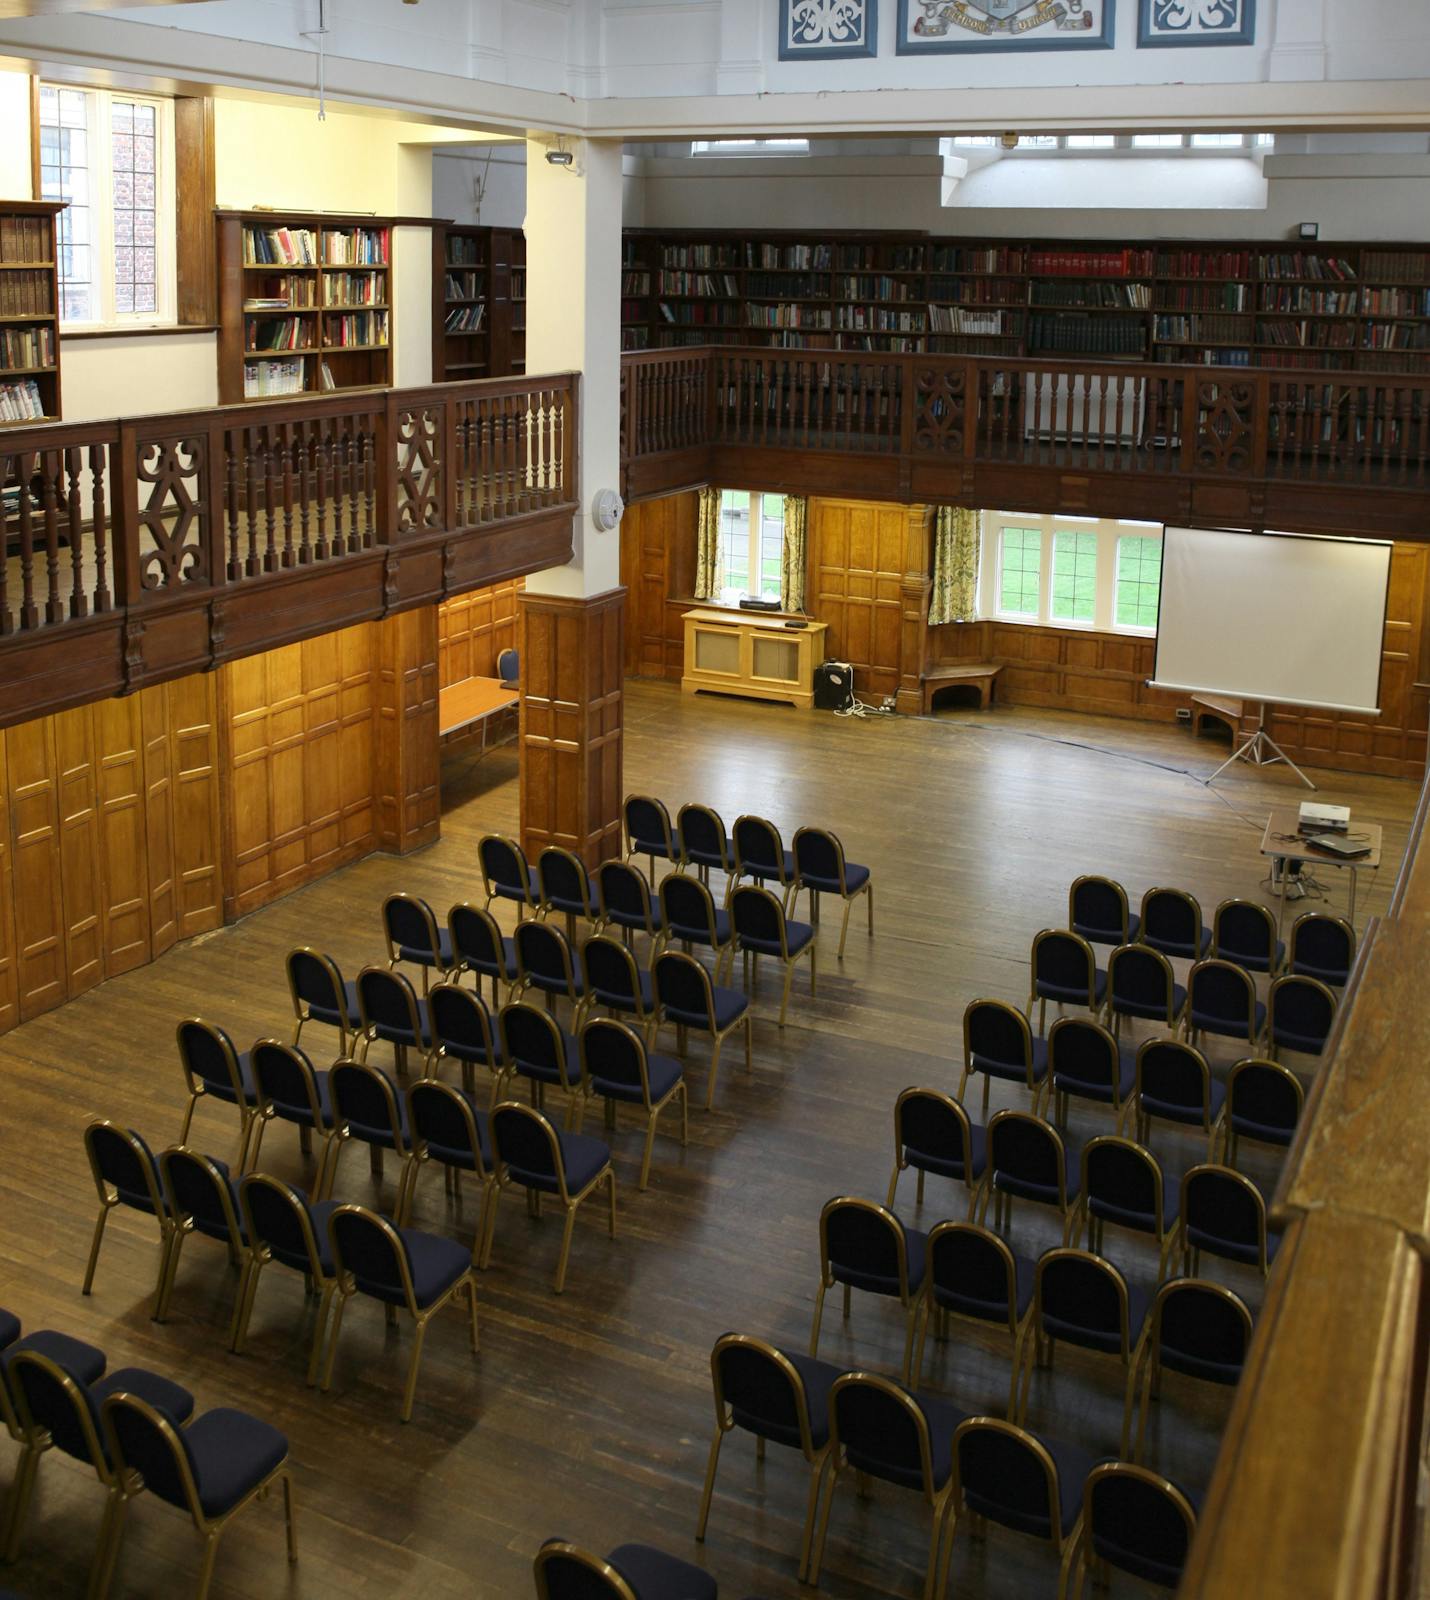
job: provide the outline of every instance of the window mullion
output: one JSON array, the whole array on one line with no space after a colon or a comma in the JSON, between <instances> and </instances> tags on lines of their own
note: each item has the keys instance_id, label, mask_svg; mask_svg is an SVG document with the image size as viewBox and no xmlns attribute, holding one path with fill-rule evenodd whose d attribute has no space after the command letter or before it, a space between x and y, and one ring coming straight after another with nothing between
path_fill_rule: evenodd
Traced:
<instances>
[{"instance_id":1,"label":"window mullion","mask_svg":"<svg viewBox=\"0 0 1430 1600\"><path fill-rule=\"evenodd\" d=\"M762 494L758 492L751 492L750 497L748 568L747 592L751 598L760 598L763 584L762 553L763 517Z\"/></svg>"}]
</instances>

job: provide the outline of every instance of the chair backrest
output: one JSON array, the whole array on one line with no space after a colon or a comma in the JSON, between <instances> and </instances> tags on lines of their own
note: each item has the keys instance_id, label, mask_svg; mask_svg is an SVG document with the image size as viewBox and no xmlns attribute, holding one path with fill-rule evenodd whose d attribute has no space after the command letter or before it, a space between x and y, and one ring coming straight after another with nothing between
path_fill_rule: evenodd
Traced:
<instances>
[{"instance_id":1,"label":"chair backrest","mask_svg":"<svg viewBox=\"0 0 1430 1600\"><path fill-rule=\"evenodd\" d=\"M842 1448L853 1466L890 1481L923 1490L931 1499L934 1491L932 1443L927 1418L913 1395L888 1377L863 1371L844 1372L830 1387L829 1408L831 1439L836 1452Z\"/></svg>"},{"instance_id":2,"label":"chair backrest","mask_svg":"<svg viewBox=\"0 0 1430 1600\"><path fill-rule=\"evenodd\" d=\"M712 981L704 966L693 957L679 951L664 950L656 959L653 969L655 994L659 1005L680 1012L683 1016L699 1018L698 1026L714 1027L714 998Z\"/></svg>"},{"instance_id":3,"label":"chair backrest","mask_svg":"<svg viewBox=\"0 0 1430 1600\"><path fill-rule=\"evenodd\" d=\"M989 1170L1002 1173L1026 1183L1058 1189L1061 1204L1066 1202L1066 1149L1058 1130L1042 1119L1029 1113L1010 1109L996 1112L987 1125Z\"/></svg>"},{"instance_id":4,"label":"chair backrest","mask_svg":"<svg viewBox=\"0 0 1430 1600\"><path fill-rule=\"evenodd\" d=\"M556 1073L564 1084L574 1084L577 1077L576 1063L568 1060L565 1035L553 1016L543 1008L525 1001L518 1001L502 1006L497 1019L504 1058L509 1065Z\"/></svg>"},{"instance_id":5,"label":"chair backrest","mask_svg":"<svg viewBox=\"0 0 1430 1600\"><path fill-rule=\"evenodd\" d=\"M493 1108L490 1121L493 1149L499 1169L505 1166L518 1181L531 1177L555 1182L563 1204L568 1199L564 1162L558 1133L547 1117L535 1108L513 1101L503 1101Z\"/></svg>"},{"instance_id":6,"label":"chair backrest","mask_svg":"<svg viewBox=\"0 0 1430 1600\"><path fill-rule=\"evenodd\" d=\"M958 1480L957 1494L970 1509L1021 1531L1061 1544L1060 1497L1057 1465L1047 1447L1035 1435L1016 1425L991 1416L968 1417L954 1432L954 1467Z\"/></svg>"},{"instance_id":7,"label":"chair backrest","mask_svg":"<svg viewBox=\"0 0 1430 1600\"><path fill-rule=\"evenodd\" d=\"M373 1133L391 1134L400 1150L402 1146L402 1123L397 1088L383 1070L367 1062L340 1060L330 1069L330 1088L336 1124L346 1127L353 1137L363 1139Z\"/></svg>"},{"instance_id":8,"label":"chair backrest","mask_svg":"<svg viewBox=\"0 0 1430 1600\"><path fill-rule=\"evenodd\" d=\"M1070 928L1086 937L1098 935L1100 942L1126 943L1130 927L1130 907L1125 889L1113 879L1100 875L1082 875L1073 881L1069 893L1068 923Z\"/></svg>"},{"instance_id":9,"label":"chair backrest","mask_svg":"<svg viewBox=\"0 0 1430 1600\"><path fill-rule=\"evenodd\" d=\"M491 1063L494 1059L494 1036L490 1010L480 996L455 982L433 985L427 996L433 1044L458 1060L480 1060Z\"/></svg>"},{"instance_id":10,"label":"chair backrest","mask_svg":"<svg viewBox=\"0 0 1430 1600\"><path fill-rule=\"evenodd\" d=\"M478 970L505 969L503 937L499 925L491 912L462 901L449 910L448 924L455 956Z\"/></svg>"},{"instance_id":11,"label":"chair backrest","mask_svg":"<svg viewBox=\"0 0 1430 1600\"><path fill-rule=\"evenodd\" d=\"M599 1084L608 1084L639 1093L643 1103L649 1106L650 1098L647 1051L643 1040L634 1030L616 1019L592 1017L584 1025L579 1036L583 1078Z\"/></svg>"},{"instance_id":12,"label":"chair backrest","mask_svg":"<svg viewBox=\"0 0 1430 1600\"><path fill-rule=\"evenodd\" d=\"M1137 1089L1139 1095L1195 1112L1205 1119L1210 1115L1211 1073L1207 1059L1200 1050L1184 1041L1171 1038L1151 1038L1142 1043L1137 1055Z\"/></svg>"},{"instance_id":13,"label":"chair backrest","mask_svg":"<svg viewBox=\"0 0 1430 1600\"><path fill-rule=\"evenodd\" d=\"M1196 1529L1196 1514L1188 1497L1177 1485L1140 1465L1109 1460L1095 1466L1084 1483L1084 1527L1094 1556L1142 1579L1173 1589L1179 1583Z\"/></svg>"},{"instance_id":14,"label":"chair backrest","mask_svg":"<svg viewBox=\"0 0 1430 1600\"><path fill-rule=\"evenodd\" d=\"M416 1305L407 1247L398 1230L390 1220L368 1207L349 1203L338 1206L329 1214L328 1229L335 1269L339 1276L350 1275L359 1291L373 1295L391 1303L403 1303L416 1314Z\"/></svg>"},{"instance_id":15,"label":"chair backrest","mask_svg":"<svg viewBox=\"0 0 1430 1600\"><path fill-rule=\"evenodd\" d=\"M1114 1011L1124 1002L1145 1007L1154 1006L1170 1012L1174 993L1174 979L1170 961L1159 951L1143 944L1126 944L1113 949L1108 962L1108 994Z\"/></svg>"},{"instance_id":16,"label":"chair backrest","mask_svg":"<svg viewBox=\"0 0 1430 1600\"><path fill-rule=\"evenodd\" d=\"M597 885L602 915L628 920L649 932L654 926L650 885L643 871L628 862L606 861L597 868Z\"/></svg>"},{"instance_id":17,"label":"chair backrest","mask_svg":"<svg viewBox=\"0 0 1430 1600\"><path fill-rule=\"evenodd\" d=\"M890 1209L873 1202L849 1196L837 1196L826 1203L820 1217L821 1258L827 1282L855 1279L876 1280L896 1288L901 1298L907 1299L909 1270L907 1237L902 1223Z\"/></svg>"},{"instance_id":18,"label":"chair backrest","mask_svg":"<svg viewBox=\"0 0 1430 1600\"><path fill-rule=\"evenodd\" d=\"M643 1003L639 967L633 952L619 940L603 935L593 935L581 948L581 960L586 989L602 1001L608 996L638 1008Z\"/></svg>"},{"instance_id":19,"label":"chair backrest","mask_svg":"<svg viewBox=\"0 0 1430 1600\"><path fill-rule=\"evenodd\" d=\"M1307 912L1298 917L1292 925L1289 949L1289 967L1292 972L1318 977L1323 981L1340 985L1345 982L1354 963L1356 947L1356 934L1351 924L1344 919L1322 912Z\"/></svg>"},{"instance_id":20,"label":"chair backrest","mask_svg":"<svg viewBox=\"0 0 1430 1600\"><path fill-rule=\"evenodd\" d=\"M100 1407L105 1437L113 1464L121 1473L136 1472L142 1476L144 1488L172 1506L188 1511L202 1527L204 1518L194 1466L184 1434L165 1414L133 1394L120 1393L107 1395Z\"/></svg>"},{"instance_id":21,"label":"chair backrest","mask_svg":"<svg viewBox=\"0 0 1430 1600\"><path fill-rule=\"evenodd\" d=\"M787 882L782 839L774 824L762 817L746 814L736 819L732 834L738 872L746 876L754 869L758 869L758 875L775 878L783 887Z\"/></svg>"},{"instance_id":22,"label":"chair backrest","mask_svg":"<svg viewBox=\"0 0 1430 1600\"><path fill-rule=\"evenodd\" d=\"M1304 1090L1298 1077L1282 1064L1258 1058L1249 1058L1235 1063L1227 1079L1227 1117L1290 1134L1298 1124L1304 1101Z\"/></svg>"},{"instance_id":23,"label":"chair backrest","mask_svg":"<svg viewBox=\"0 0 1430 1600\"><path fill-rule=\"evenodd\" d=\"M702 803L688 802L680 808L677 818L677 827L687 858L709 864L717 864L723 870L729 871L734 868L729 847L729 836L722 819L716 811Z\"/></svg>"},{"instance_id":24,"label":"chair backrest","mask_svg":"<svg viewBox=\"0 0 1430 1600\"><path fill-rule=\"evenodd\" d=\"M912 1086L900 1092L894 1106L894 1133L897 1159L901 1159L906 1148L925 1154L962 1161L970 1182L971 1136L971 1121L965 1108L955 1097L937 1089Z\"/></svg>"},{"instance_id":25,"label":"chair backrest","mask_svg":"<svg viewBox=\"0 0 1430 1600\"><path fill-rule=\"evenodd\" d=\"M112 1187L121 1202L163 1217L167 1209L163 1196L158 1168L150 1149L139 1134L108 1119L96 1119L88 1124L84 1133L86 1151L101 1200L106 1200Z\"/></svg>"},{"instance_id":26,"label":"chair backrest","mask_svg":"<svg viewBox=\"0 0 1430 1600\"><path fill-rule=\"evenodd\" d=\"M108 1461L103 1439L101 1418L90 1389L54 1359L37 1350L19 1348L6 1361L5 1376L22 1432L31 1438L43 1431L54 1445L72 1457L91 1464L108 1481Z\"/></svg>"},{"instance_id":27,"label":"chair backrest","mask_svg":"<svg viewBox=\"0 0 1430 1600\"><path fill-rule=\"evenodd\" d=\"M1212 1239L1259 1251L1264 1249L1266 1234L1266 1212L1264 1198L1259 1188L1247 1177L1233 1169L1211 1163L1203 1163L1188 1169L1182 1179L1181 1210L1186 1227Z\"/></svg>"},{"instance_id":28,"label":"chair backrest","mask_svg":"<svg viewBox=\"0 0 1430 1600\"><path fill-rule=\"evenodd\" d=\"M589 915L592 909L590 881L585 865L574 853L559 846L545 846L538 857L537 872L540 900L547 905L558 905L563 909L578 908L580 915Z\"/></svg>"},{"instance_id":29,"label":"chair backrest","mask_svg":"<svg viewBox=\"0 0 1430 1600\"><path fill-rule=\"evenodd\" d=\"M1025 1016L1014 1007L1003 1001L991 999L975 999L966 1006L963 1019L965 1064L971 1064L976 1056L1026 1072L1031 1087L1033 1064L1032 1030Z\"/></svg>"},{"instance_id":30,"label":"chair backrest","mask_svg":"<svg viewBox=\"0 0 1430 1600\"><path fill-rule=\"evenodd\" d=\"M1116 1097L1120 1088L1120 1049L1117 1041L1105 1026L1090 1017L1069 1016L1056 1019L1048 1031L1048 1054L1050 1068L1056 1078L1107 1089Z\"/></svg>"},{"instance_id":31,"label":"chair backrest","mask_svg":"<svg viewBox=\"0 0 1430 1600\"><path fill-rule=\"evenodd\" d=\"M1160 1286L1152 1306L1151 1335L1154 1345L1163 1351L1227 1369L1243 1367L1253 1331L1252 1313L1242 1298L1229 1288L1203 1279L1176 1278Z\"/></svg>"},{"instance_id":32,"label":"chair backrest","mask_svg":"<svg viewBox=\"0 0 1430 1600\"><path fill-rule=\"evenodd\" d=\"M841 841L832 831L812 826L803 826L796 830L792 843L796 863L800 876L837 884L839 894L845 894L847 887L845 868L846 859Z\"/></svg>"},{"instance_id":33,"label":"chair backrest","mask_svg":"<svg viewBox=\"0 0 1430 1600\"><path fill-rule=\"evenodd\" d=\"M690 936L701 942L716 943L715 901L710 889L696 877L683 873L672 873L661 879L658 892L661 910L669 932L675 938Z\"/></svg>"},{"instance_id":34,"label":"chair backrest","mask_svg":"<svg viewBox=\"0 0 1430 1600\"><path fill-rule=\"evenodd\" d=\"M714 1343L711 1359L714 1400L721 1427L732 1417L736 1424L801 1449L808 1459L814 1453L807 1396L803 1378L788 1357L774 1345L750 1334L726 1333Z\"/></svg>"},{"instance_id":35,"label":"chair backrest","mask_svg":"<svg viewBox=\"0 0 1430 1600\"><path fill-rule=\"evenodd\" d=\"M1091 945L1080 935L1069 930L1044 929L1035 936L1031 948L1032 977L1035 983L1046 983L1060 988L1087 992L1089 1006L1094 1002L1096 961Z\"/></svg>"},{"instance_id":36,"label":"chair backrest","mask_svg":"<svg viewBox=\"0 0 1430 1600\"><path fill-rule=\"evenodd\" d=\"M1278 978L1271 984L1268 996L1269 1029L1273 1043L1278 1042L1278 1035L1293 1036L1296 1041L1323 1043L1330 1032L1337 1009L1336 997L1328 986L1317 978L1291 973Z\"/></svg>"},{"instance_id":37,"label":"chair backrest","mask_svg":"<svg viewBox=\"0 0 1430 1600\"><path fill-rule=\"evenodd\" d=\"M226 1031L199 1018L189 1018L180 1023L177 1029L177 1040L182 1066L191 1091L201 1084L230 1092L241 1104L243 1099L242 1082L236 1049Z\"/></svg>"},{"instance_id":38,"label":"chair backrest","mask_svg":"<svg viewBox=\"0 0 1430 1600\"><path fill-rule=\"evenodd\" d=\"M1005 1306L1011 1331L1018 1323L1016 1262L1010 1246L994 1232L976 1223L949 1220L938 1223L927 1236L926 1269L930 1286L989 1307Z\"/></svg>"},{"instance_id":39,"label":"chair backrest","mask_svg":"<svg viewBox=\"0 0 1430 1600\"><path fill-rule=\"evenodd\" d=\"M321 1247L306 1200L301 1192L288 1183L267 1174L249 1173L239 1181L240 1209L250 1244L265 1246L275 1259L295 1270L321 1276Z\"/></svg>"},{"instance_id":40,"label":"chair backrest","mask_svg":"<svg viewBox=\"0 0 1430 1600\"><path fill-rule=\"evenodd\" d=\"M1194 1016L1218 1019L1245 1029L1248 1040L1256 1034L1256 991L1253 979L1245 969L1228 960L1213 958L1197 962L1191 969L1188 980L1188 1010Z\"/></svg>"},{"instance_id":41,"label":"chair backrest","mask_svg":"<svg viewBox=\"0 0 1430 1600\"><path fill-rule=\"evenodd\" d=\"M1260 902L1239 898L1231 898L1221 902L1214 913L1213 924L1212 955L1225 959L1234 959L1239 956L1252 958L1258 961L1270 961L1278 944L1275 916Z\"/></svg>"},{"instance_id":42,"label":"chair backrest","mask_svg":"<svg viewBox=\"0 0 1430 1600\"><path fill-rule=\"evenodd\" d=\"M421 1023L415 987L404 974L373 965L360 970L357 980L360 1016L364 1030L373 1030L379 1037L396 1038L402 1043L421 1044Z\"/></svg>"},{"instance_id":43,"label":"chair backrest","mask_svg":"<svg viewBox=\"0 0 1430 1600\"><path fill-rule=\"evenodd\" d=\"M647 846L654 844L657 848L656 853L675 859L678 854L674 843L675 835L667 807L659 799L649 796L631 795L626 797L623 810L628 854L648 853Z\"/></svg>"},{"instance_id":44,"label":"chair backrest","mask_svg":"<svg viewBox=\"0 0 1430 1600\"><path fill-rule=\"evenodd\" d=\"M199 1232L231 1240L237 1247L241 1236L228 1178L212 1159L198 1151L184 1146L173 1146L160 1153L159 1164L170 1209L176 1219L189 1218Z\"/></svg>"},{"instance_id":45,"label":"chair backrest","mask_svg":"<svg viewBox=\"0 0 1430 1600\"><path fill-rule=\"evenodd\" d=\"M353 1021L347 1016L346 992L341 973L333 959L311 947L300 947L289 952L285 964L295 1015L302 1018L308 1005L337 1013L344 1031L351 1031Z\"/></svg>"},{"instance_id":46,"label":"chair backrest","mask_svg":"<svg viewBox=\"0 0 1430 1600\"><path fill-rule=\"evenodd\" d=\"M730 904L732 923L740 939L775 944L782 958L788 958L788 949L785 913L780 899L769 890L757 885L739 884L732 893Z\"/></svg>"},{"instance_id":47,"label":"chair backrest","mask_svg":"<svg viewBox=\"0 0 1430 1600\"><path fill-rule=\"evenodd\" d=\"M640 1596L620 1573L603 1559L571 1543L554 1540L543 1545L536 1556L534 1566L537 1600L640 1600Z\"/></svg>"},{"instance_id":48,"label":"chair backrest","mask_svg":"<svg viewBox=\"0 0 1430 1600\"><path fill-rule=\"evenodd\" d=\"M1180 889L1154 886L1145 892L1141 904L1141 921L1140 940L1154 946L1162 945L1189 950L1200 955L1203 921L1200 905L1194 896Z\"/></svg>"},{"instance_id":49,"label":"chair backrest","mask_svg":"<svg viewBox=\"0 0 1430 1600\"><path fill-rule=\"evenodd\" d=\"M531 903L531 878L529 864L520 844L515 839L490 833L479 840L478 853L486 892L490 895L498 887L515 892L524 903Z\"/></svg>"},{"instance_id":50,"label":"chair backrest","mask_svg":"<svg viewBox=\"0 0 1430 1600\"><path fill-rule=\"evenodd\" d=\"M482 1157L479 1131L473 1106L465 1094L448 1084L426 1078L410 1084L406 1091L409 1128L415 1146L425 1146L428 1156L441 1161L454 1155L472 1163L479 1178L485 1177L485 1164Z\"/></svg>"},{"instance_id":51,"label":"chair backrest","mask_svg":"<svg viewBox=\"0 0 1430 1600\"><path fill-rule=\"evenodd\" d=\"M425 900L403 893L394 893L384 900L382 912L390 959L398 959L399 947L408 948L436 960L440 949L439 926L431 907Z\"/></svg>"},{"instance_id":52,"label":"chair backrest","mask_svg":"<svg viewBox=\"0 0 1430 1600\"><path fill-rule=\"evenodd\" d=\"M570 942L561 930L544 922L528 920L518 924L514 936L516 954L519 971L543 984L555 984L568 991L572 988L576 967Z\"/></svg>"},{"instance_id":53,"label":"chair backrest","mask_svg":"<svg viewBox=\"0 0 1430 1600\"><path fill-rule=\"evenodd\" d=\"M1083 1148L1081 1160L1082 1191L1089 1204L1097 1201L1123 1212L1154 1217L1159 1235L1164 1231L1164 1176L1160 1165L1153 1153L1134 1141L1117 1135L1103 1135L1091 1139Z\"/></svg>"},{"instance_id":54,"label":"chair backrest","mask_svg":"<svg viewBox=\"0 0 1430 1600\"><path fill-rule=\"evenodd\" d=\"M250 1057L259 1098L280 1115L305 1115L316 1126L321 1126L322 1110L316 1073L310 1058L300 1047L272 1038L255 1041Z\"/></svg>"},{"instance_id":55,"label":"chair backrest","mask_svg":"<svg viewBox=\"0 0 1430 1600\"><path fill-rule=\"evenodd\" d=\"M1038 1324L1049 1332L1049 1321L1058 1326L1058 1336L1067 1338L1073 1330L1103 1340L1117 1339L1124 1359L1130 1355L1129 1296L1125 1278L1114 1264L1093 1252L1067 1247L1047 1249L1037 1261L1035 1288L1035 1314Z\"/></svg>"},{"instance_id":56,"label":"chair backrest","mask_svg":"<svg viewBox=\"0 0 1430 1600\"><path fill-rule=\"evenodd\" d=\"M517 649L509 647L499 652L496 663L497 676L504 685L515 685L519 678L519 653Z\"/></svg>"}]
</instances>

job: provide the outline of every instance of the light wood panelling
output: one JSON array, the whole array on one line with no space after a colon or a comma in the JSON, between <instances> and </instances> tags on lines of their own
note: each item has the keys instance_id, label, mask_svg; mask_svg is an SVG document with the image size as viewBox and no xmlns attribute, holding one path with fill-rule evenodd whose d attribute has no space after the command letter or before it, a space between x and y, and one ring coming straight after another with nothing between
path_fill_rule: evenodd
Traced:
<instances>
[{"instance_id":1,"label":"light wood panelling","mask_svg":"<svg viewBox=\"0 0 1430 1600\"><path fill-rule=\"evenodd\" d=\"M692 603L699 506L699 493L688 492L636 503L628 508L621 524L621 581L627 592L625 668L629 675L680 679L683 669L683 613Z\"/></svg>"},{"instance_id":2,"label":"light wood panelling","mask_svg":"<svg viewBox=\"0 0 1430 1600\"><path fill-rule=\"evenodd\" d=\"M58 784L63 913L68 991L71 997L102 981L104 974L102 930L102 883L92 707L83 707L58 714L54 719L54 743Z\"/></svg>"},{"instance_id":3,"label":"light wood panelling","mask_svg":"<svg viewBox=\"0 0 1430 1600\"><path fill-rule=\"evenodd\" d=\"M423 607L398 614L374 626L378 629L377 782L379 845L384 849L403 854L435 841L439 830L439 730L438 725L439 627L436 607Z\"/></svg>"},{"instance_id":4,"label":"light wood panelling","mask_svg":"<svg viewBox=\"0 0 1430 1600\"><path fill-rule=\"evenodd\" d=\"M224 886L220 816L220 746L217 710L218 675L198 674L166 684L170 753L173 854L177 893L177 936L182 939L223 925Z\"/></svg>"},{"instance_id":5,"label":"light wood panelling","mask_svg":"<svg viewBox=\"0 0 1430 1600\"><path fill-rule=\"evenodd\" d=\"M6 740L0 735L0 1033L13 1026L19 1021L19 993L13 884L9 794L7 776Z\"/></svg>"},{"instance_id":6,"label":"light wood panelling","mask_svg":"<svg viewBox=\"0 0 1430 1600\"><path fill-rule=\"evenodd\" d=\"M145 782L142 695L97 702L86 710L91 718L96 806L96 843L103 912L101 935L105 976L114 976L146 962L151 956L147 846L147 786Z\"/></svg>"},{"instance_id":7,"label":"light wood panelling","mask_svg":"<svg viewBox=\"0 0 1430 1600\"><path fill-rule=\"evenodd\" d=\"M10 728L5 733L15 907L15 935L20 1017L26 1019L62 1002L68 996L54 719L44 718Z\"/></svg>"},{"instance_id":8,"label":"light wood panelling","mask_svg":"<svg viewBox=\"0 0 1430 1600\"><path fill-rule=\"evenodd\" d=\"M179 897L174 830L175 783L173 737L168 690L176 685L144 689L137 698L140 706L145 800L145 862L149 907L151 953L156 956L173 945L179 935Z\"/></svg>"},{"instance_id":9,"label":"light wood panelling","mask_svg":"<svg viewBox=\"0 0 1430 1600\"><path fill-rule=\"evenodd\" d=\"M525 583L520 578L476 589L443 602L436 610L441 687L446 687L466 677L497 677L496 661L503 650L517 646L517 598Z\"/></svg>"}]
</instances>

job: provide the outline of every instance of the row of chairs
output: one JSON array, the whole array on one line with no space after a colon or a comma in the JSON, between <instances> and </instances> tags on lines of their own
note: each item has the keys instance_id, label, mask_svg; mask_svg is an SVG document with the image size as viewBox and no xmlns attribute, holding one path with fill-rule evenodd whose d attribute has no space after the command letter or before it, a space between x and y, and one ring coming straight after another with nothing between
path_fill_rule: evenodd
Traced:
<instances>
[{"instance_id":1,"label":"row of chairs","mask_svg":"<svg viewBox=\"0 0 1430 1600\"><path fill-rule=\"evenodd\" d=\"M0 1418L23 1449L10 1493L3 1534L3 1556L8 1562L18 1558L40 1464L53 1448L93 1469L107 1498L87 1590L88 1600L102 1600L110 1589L130 1504L146 1491L189 1516L205 1543L196 1597L206 1600L223 1532L238 1513L277 1484L283 1489L289 1563L298 1560L288 1440L277 1428L243 1411L220 1406L195 1417L195 1396L179 1383L145 1369L130 1366L109 1371L102 1350L52 1329L22 1336L19 1318L0 1309Z\"/></svg>"},{"instance_id":2,"label":"row of chairs","mask_svg":"<svg viewBox=\"0 0 1430 1600\"><path fill-rule=\"evenodd\" d=\"M1068 926L1091 943L1118 945L1141 943L1167 956L1195 961L1211 956L1237 964L1249 971L1273 976L1282 971L1315 978L1333 987L1344 987L1355 960L1356 938L1352 925L1345 919L1322 912L1305 912L1293 923L1289 946L1279 939L1276 918L1262 903L1236 897L1221 901L1208 928L1197 898L1184 890L1154 886L1143 894L1139 913L1132 913L1126 891L1116 880L1100 875L1084 875L1075 879L1069 890Z\"/></svg>"}]
</instances>

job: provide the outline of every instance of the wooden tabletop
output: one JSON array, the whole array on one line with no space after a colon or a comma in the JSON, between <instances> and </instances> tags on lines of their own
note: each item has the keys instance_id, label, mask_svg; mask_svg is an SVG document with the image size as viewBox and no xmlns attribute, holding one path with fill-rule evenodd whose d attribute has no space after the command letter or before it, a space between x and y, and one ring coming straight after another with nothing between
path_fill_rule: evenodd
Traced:
<instances>
[{"instance_id":1,"label":"wooden tabletop","mask_svg":"<svg viewBox=\"0 0 1430 1600\"><path fill-rule=\"evenodd\" d=\"M1355 857L1342 857L1314 848L1304 839L1291 839L1285 836L1298 834L1300 829L1299 807L1280 807L1272 810L1262 837L1260 852L1263 856L1279 858L1293 856L1331 866L1377 869L1381 863L1383 832L1382 825L1357 820L1353 814L1348 832L1356 842L1369 845L1369 853ZM1335 830L1323 829L1327 834Z\"/></svg>"},{"instance_id":2,"label":"wooden tabletop","mask_svg":"<svg viewBox=\"0 0 1430 1600\"><path fill-rule=\"evenodd\" d=\"M517 704L518 694L514 687L494 678L470 677L439 690L439 734L446 736L495 713Z\"/></svg>"},{"instance_id":3,"label":"wooden tabletop","mask_svg":"<svg viewBox=\"0 0 1430 1600\"><path fill-rule=\"evenodd\" d=\"M766 629L794 632L821 632L827 628L827 623L810 618L797 626L798 619L792 619L775 613L722 608L718 609L695 609L684 614L686 619L705 624L719 624L729 626L756 626Z\"/></svg>"}]
</instances>

